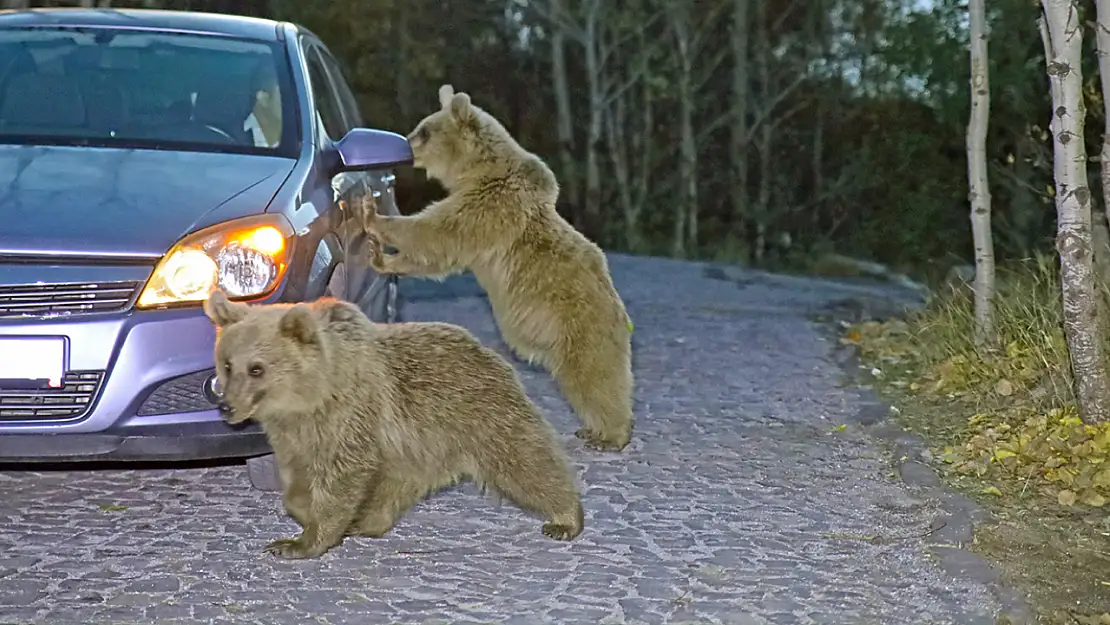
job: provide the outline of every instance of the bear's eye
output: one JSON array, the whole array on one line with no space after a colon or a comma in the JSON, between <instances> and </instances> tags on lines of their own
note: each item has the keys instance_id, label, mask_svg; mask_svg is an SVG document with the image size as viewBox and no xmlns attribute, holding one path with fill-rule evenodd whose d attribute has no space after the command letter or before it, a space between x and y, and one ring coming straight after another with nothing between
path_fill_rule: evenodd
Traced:
<instances>
[{"instance_id":1,"label":"bear's eye","mask_svg":"<svg viewBox=\"0 0 1110 625\"><path fill-rule=\"evenodd\" d=\"M263 368L261 364L255 363L250 366L248 373L251 377L260 377L263 373Z\"/></svg>"},{"instance_id":2,"label":"bear's eye","mask_svg":"<svg viewBox=\"0 0 1110 625\"><path fill-rule=\"evenodd\" d=\"M232 370L232 366L230 361L225 361L223 365L224 371L230 374Z\"/></svg>"},{"instance_id":3,"label":"bear's eye","mask_svg":"<svg viewBox=\"0 0 1110 625\"><path fill-rule=\"evenodd\" d=\"M422 125L419 129L417 134L420 141L427 141L430 136L430 131L427 125Z\"/></svg>"}]
</instances>

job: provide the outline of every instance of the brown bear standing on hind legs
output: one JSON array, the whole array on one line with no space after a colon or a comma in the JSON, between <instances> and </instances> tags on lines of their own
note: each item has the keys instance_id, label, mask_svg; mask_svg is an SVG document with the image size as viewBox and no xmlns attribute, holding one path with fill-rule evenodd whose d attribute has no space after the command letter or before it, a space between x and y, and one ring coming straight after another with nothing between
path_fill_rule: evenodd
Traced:
<instances>
[{"instance_id":1,"label":"brown bear standing on hind legs","mask_svg":"<svg viewBox=\"0 0 1110 625\"><path fill-rule=\"evenodd\" d=\"M340 544L347 535L379 537L387 533L404 513L430 493L470 476L483 491L493 490L546 519L542 533L557 540L572 540L583 530L583 510L575 478L555 438L554 429L527 396L512 366L463 328L445 323L373 324L355 305L325 297L310 304L249 305L231 302L222 291L215 291L203 306L217 329L215 356L225 404L222 408L229 424L252 419L259 423L273 450L282 484L285 509L304 529L297 537L271 542L265 550L285 558L313 558Z\"/></svg>"},{"instance_id":2,"label":"brown bear standing on hind legs","mask_svg":"<svg viewBox=\"0 0 1110 625\"><path fill-rule=\"evenodd\" d=\"M377 272L440 278L469 269L487 293L498 327L506 343L523 359L541 364L551 372L584 426L575 433L594 449L619 451L629 443L633 424L633 378L631 368L631 321L611 279L606 259L601 249L566 222L554 209L559 187L552 171L540 158L522 148L493 116L471 103L469 96L444 85L439 90L441 109L423 119L409 136L417 165L445 187L449 195L412 216L378 216L372 197L363 208L366 229L383 243L399 250L393 255L380 255L373 261Z\"/></svg>"}]
</instances>

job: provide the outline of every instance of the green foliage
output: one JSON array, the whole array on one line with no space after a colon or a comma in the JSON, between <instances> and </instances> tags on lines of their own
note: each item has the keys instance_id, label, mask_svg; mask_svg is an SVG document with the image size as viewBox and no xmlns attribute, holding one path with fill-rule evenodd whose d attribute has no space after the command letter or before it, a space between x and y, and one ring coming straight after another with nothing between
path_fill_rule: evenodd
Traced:
<instances>
[{"instance_id":1,"label":"green foliage","mask_svg":"<svg viewBox=\"0 0 1110 625\"><path fill-rule=\"evenodd\" d=\"M994 309L999 347L981 350L972 343L973 305L967 287L953 289L934 299L924 310L905 321L863 324L850 330L845 340L859 345L866 363L883 370L886 383L927 403L943 405L953 418L942 426L935 454L951 474L983 480L992 493L1000 488L1037 489L1064 506L1104 507L1110 497L1110 423L1088 425L1078 420L1072 391L1069 356L1063 329L1056 264L1049 256L1040 258L1000 271L1000 287Z\"/></svg>"},{"instance_id":2,"label":"green foliage","mask_svg":"<svg viewBox=\"0 0 1110 625\"><path fill-rule=\"evenodd\" d=\"M895 265L921 267L971 260L964 137L969 109L966 1L938 0L926 11L915 0L767 0L766 21L756 24L758 2L752 3L749 28L748 125L765 122L772 127L769 165L761 171L761 125L742 147L748 182L741 197L733 176L741 164L730 162L734 97L731 3L695 3L687 15L700 44L695 68L699 235L697 255L742 262L756 246L755 215L764 216L769 262L798 264L800 257L831 251ZM564 189L582 185L590 104L584 60L588 42L583 1L566 0L567 18L576 25L566 31L566 64L575 134L570 148L579 165L576 178L561 170L555 128L550 39L557 26L546 11L550 0L161 0L166 8L239 12L295 21L315 31L339 58L368 124L404 133L435 107L437 86L450 81L503 121L522 144L551 162ZM1051 113L1041 40L1037 30L1038 3L1021 0L995 0L989 3L991 113L988 143L996 247L1000 259L1020 258L1051 249L1054 226L1050 141L1044 129ZM625 134L639 126L641 86L652 96L650 186L637 237L627 237L606 140L599 147L602 171L600 244L617 249L636 238L639 253L667 254L672 248L674 205L680 200L677 176L679 54L666 0L630 0L604 4L596 26L608 85L624 96ZM1093 28L1086 24L1084 67L1088 102L1087 141L1093 147L1101 141L1103 114ZM422 177L402 170L398 189L404 211L414 211L441 192ZM764 84L757 33L765 25L771 50ZM559 208L574 221L584 208L565 204ZM1093 0L1083 0L1084 20L1093 18ZM147 0L114 0L114 6L138 6ZM1097 183L1098 167L1091 166L1091 185ZM41 0L31 5L60 4L62 0Z\"/></svg>"}]
</instances>

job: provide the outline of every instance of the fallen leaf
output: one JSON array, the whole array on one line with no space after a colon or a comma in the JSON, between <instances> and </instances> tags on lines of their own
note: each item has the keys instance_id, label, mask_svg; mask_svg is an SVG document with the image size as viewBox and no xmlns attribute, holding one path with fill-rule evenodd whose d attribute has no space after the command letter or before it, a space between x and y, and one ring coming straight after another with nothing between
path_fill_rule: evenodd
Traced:
<instances>
[{"instance_id":1,"label":"fallen leaf","mask_svg":"<svg viewBox=\"0 0 1110 625\"><path fill-rule=\"evenodd\" d=\"M1013 383L1004 378L995 383L994 392L1000 396L1007 397L1013 394L1015 389Z\"/></svg>"},{"instance_id":2,"label":"fallen leaf","mask_svg":"<svg viewBox=\"0 0 1110 625\"><path fill-rule=\"evenodd\" d=\"M1107 501L1105 497L1098 493L1090 490L1082 499L1082 503L1091 507L1100 508L1106 505Z\"/></svg>"},{"instance_id":3,"label":"fallen leaf","mask_svg":"<svg viewBox=\"0 0 1110 625\"><path fill-rule=\"evenodd\" d=\"M1061 490L1058 494L1058 504L1065 506L1074 506L1078 499L1077 495L1074 491L1068 490Z\"/></svg>"},{"instance_id":4,"label":"fallen leaf","mask_svg":"<svg viewBox=\"0 0 1110 625\"><path fill-rule=\"evenodd\" d=\"M118 512L127 510L128 506L123 505L111 504L103 504L98 507L103 512Z\"/></svg>"},{"instance_id":5,"label":"fallen leaf","mask_svg":"<svg viewBox=\"0 0 1110 625\"><path fill-rule=\"evenodd\" d=\"M1092 477L1092 484L1099 486L1110 487L1110 469L1104 469Z\"/></svg>"},{"instance_id":6,"label":"fallen leaf","mask_svg":"<svg viewBox=\"0 0 1110 625\"><path fill-rule=\"evenodd\" d=\"M1001 460L1006 458L1015 457L1018 455L1014 452L1007 449L996 449L993 455L996 460Z\"/></svg>"},{"instance_id":7,"label":"fallen leaf","mask_svg":"<svg viewBox=\"0 0 1110 625\"><path fill-rule=\"evenodd\" d=\"M846 429L846 424L841 424L834 427L833 430L838 432L847 430Z\"/></svg>"},{"instance_id":8,"label":"fallen leaf","mask_svg":"<svg viewBox=\"0 0 1110 625\"><path fill-rule=\"evenodd\" d=\"M1063 465L1067 462L1064 458L1056 456L1048 459L1044 464L1045 467L1051 469L1057 468ZM1110 472L1108 472L1108 477L1110 477Z\"/></svg>"},{"instance_id":9,"label":"fallen leaf","mask_svg":"<svg viewBox=\"0 0 1110 625\"><path fill-rule=\"evenodd\" d=\"M983 493L998 496L1002 496L1001 491L997 488L993 486L988 486L983 489Z\"/></svg>"}]
</instances>

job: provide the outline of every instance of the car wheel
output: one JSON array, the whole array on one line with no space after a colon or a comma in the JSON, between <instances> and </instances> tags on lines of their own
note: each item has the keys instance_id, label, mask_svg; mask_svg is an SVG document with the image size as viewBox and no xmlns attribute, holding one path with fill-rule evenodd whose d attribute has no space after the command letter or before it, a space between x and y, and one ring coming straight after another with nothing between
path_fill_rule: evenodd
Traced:
<instances>
[{"instance_id":1,"label":"car wheel","mask_svg":"<svg viewBox=\"0 0 1110 625\"><path fill-rule=\"evenodd\" d=\"M400 288L400 281L396 276L392 276L386 290L386 300L385 321L388 323L398 323L404 321L404 306L405 300Z\"/></svg>"},{"instance_id":2,"label":"car wheel","mask_svg":"<svg viewBox=\"0 0 1110 625\"><path fill-rule=\"evenodd\" d=\"M278 473L273 454L266 454L266 455L249 458L246 461L247 471L249 479L253 488L265 491L282 491L281 481Z\"/></svg>"},{"instance_id":3,"label":"car wheel","mask_svg":"<svg viewBox=\"0 0 1110 625\"><path fill-rule=\"evenodd\" d=\"M362 301L360 305L366 315L373 321L379 323L395 323L401 320L403 311L403 299L400 294L399 283L397 276L391 276L386 279L385 284L371 297Z\"/></svg>"}]
</instances>

